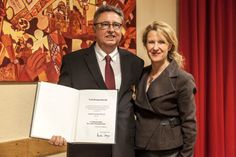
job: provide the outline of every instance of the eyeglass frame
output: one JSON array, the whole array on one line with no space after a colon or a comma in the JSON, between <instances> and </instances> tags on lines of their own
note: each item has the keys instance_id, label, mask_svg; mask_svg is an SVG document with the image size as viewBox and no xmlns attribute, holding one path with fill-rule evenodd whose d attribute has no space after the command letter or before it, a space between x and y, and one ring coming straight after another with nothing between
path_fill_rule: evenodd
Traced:
<instances>
[{"instance_id":1,"label":"eyeglass frame","mask_svg":"<svg viewBox=\"0 0 236 157\"><path fill-rule=\"evenodd\" d=\"M105 22L94 23L94 26L100 25L97 27L102 30L106 30L112 27L114 30L118 30L121 29L121 28L123 24L118 22L108 23L110 22L103 21Z\"/></svg>"}]
</instances>

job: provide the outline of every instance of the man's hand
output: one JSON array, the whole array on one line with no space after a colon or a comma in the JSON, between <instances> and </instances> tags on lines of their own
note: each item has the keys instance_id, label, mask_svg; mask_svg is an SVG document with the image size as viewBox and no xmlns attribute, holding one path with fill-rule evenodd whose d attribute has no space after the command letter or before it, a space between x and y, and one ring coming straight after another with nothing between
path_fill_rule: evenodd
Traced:
<instances>
[{"instance_id":1,"label":"man's hand","mask_svg":"<svg viewBox=\"0 0 236 157\"><path fill-rule=\"evenodd\" d=\"M66 139L60 136L52 136L52 137L49 141L50 144L57 146L63 146L67 144Z\"/></svg>"}]
</instances>

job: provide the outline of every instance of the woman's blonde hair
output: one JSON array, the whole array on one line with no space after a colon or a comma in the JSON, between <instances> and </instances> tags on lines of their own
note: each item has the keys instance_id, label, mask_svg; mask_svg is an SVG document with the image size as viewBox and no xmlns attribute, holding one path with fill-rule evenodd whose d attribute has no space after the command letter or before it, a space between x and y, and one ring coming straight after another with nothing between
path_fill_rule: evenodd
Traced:
<instances>
[{"instance_id":1,"label":"woman's blonde hair","mask_svg":"<svg viewBox=\"0 0 236 157\"><path fill-rule=\"evenodd\" d=\"M154 21L154 22L146 27L142 37L142 41L144 46L146 47L147 41L147 37L149 32L153 30L158 32L162 34L166 39L168 42L172 47L169 51L167 56L169 61L174 60L176 61L179 66L179 67L183 68L184 64L184 59L182 55L178 52L178 39L177 39L175 31L173 30L171 26L170 27L167 23L160 21Z\"/></svg>"}]
</instances>

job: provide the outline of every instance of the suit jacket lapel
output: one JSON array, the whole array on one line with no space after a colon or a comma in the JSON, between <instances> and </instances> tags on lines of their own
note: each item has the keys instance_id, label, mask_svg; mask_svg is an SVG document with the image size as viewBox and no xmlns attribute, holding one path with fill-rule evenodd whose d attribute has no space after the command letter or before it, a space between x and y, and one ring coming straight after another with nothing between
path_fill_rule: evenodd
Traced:
<instances>
[{"instance_id":1,"label":"suit jacket lapel","mask_svg":"<svg viewBox=\"0 0 236 157\"><path fill-rule=\"evenodd\" d=\"M148 98L151 99L159 97L170 93L174 91L175 91L175 89L169 77L166 73L165 71L164 73L163 73L155 80L151 83L147 92Z\"/></svg>"},{"instance_id":2,"label":"suit jacket lapel","mask_svg":"<svg viewBox=\"0 0 236 157\"><path fill-rule=\"evenodd\" d=\"M177 71L178 67L177 63L174 61L173 60L170 64L163 72L158 78L151 83L147 92L146 91L147 79L149 74L151 70L151 66L146 67L139 84L137 94L136 104L140 107L154 112L154 111L151 104L150 105L150 100L153 99L157 98L176 91L176 90L173 83L173 78L177 77L178 73Z\"/></svg>"},{"instance_id":3,"label":"suit jacket lapel","mask_svg":"<svg viewBox=\"0 0 236 157\"><path fill-rule=\"evenodd\" d=\"M128 80L130 77L129 67L130 62L128 61L128 57L125 55L128 55L124 52L123 51L122 49L118 49L120 56L121 72L121 84L119 92L119 97L121 96L124 91L126 91L127 88L130 88L128 82L130 81Z\"/></svg>"},{"instance_id":4,"label":"suit jacket lapel","mask_svg":"<svg viewBox=\"0 0 236 157\"><path fill-rule=\"evenodd\" d=\"M94 44L91 46L90 47L86 53L85 51L85 61L87 64L88 68L92 75L95 80L100 88L102 89L106 89L106 86L101 73L100 70L96 57L95 51L94 48Z\"/></svg>"},{"instance_id":5,"label":"suit jacket lapel","mask_svg":"<svg viewBox=\"0 0 236 157\"><path fill-rule=\"evenodd\" d=\"M176 91L176 90L171 79L174 77L177 77L176 69L177 67L177 65L173 60L168 67L162 72L160 76L151 83L147 92L148 98L151 99L159 97L173 92Z\"/></svg>"},{"instance_id":6,"label":"suit jacket lapel","mask_svg":"<svg viewBox=\"0 0 236 157\"><path fill-rule=\"evenodd\" d=\"M138 86L137 91L138 89L137 94L136 105L138 105L140 107L154 112L154 111L150 103L149 104L149 100L147 96L146 90L147 80L151 67L150 66L145 69L147 69L143 74Z\"/></svg>"}]
</instances>

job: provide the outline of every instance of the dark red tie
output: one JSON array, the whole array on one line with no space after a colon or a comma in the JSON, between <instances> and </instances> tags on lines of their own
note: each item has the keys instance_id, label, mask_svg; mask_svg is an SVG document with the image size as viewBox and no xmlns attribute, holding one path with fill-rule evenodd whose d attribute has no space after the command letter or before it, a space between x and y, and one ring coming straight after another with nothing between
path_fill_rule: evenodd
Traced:
<instances>
[{"instance_id":1,"label":"dark red tie","mask_svg":"<svg viewBox=\"0 0 236 157\"><path fill-rule=\"evenodd\" d=\"M115 89L115 84L114 73L110 63L111 59L112 58L108 55L104 58L106 59L105 72L105 83L108 89Z\"/></svg>"}]
</instances>

